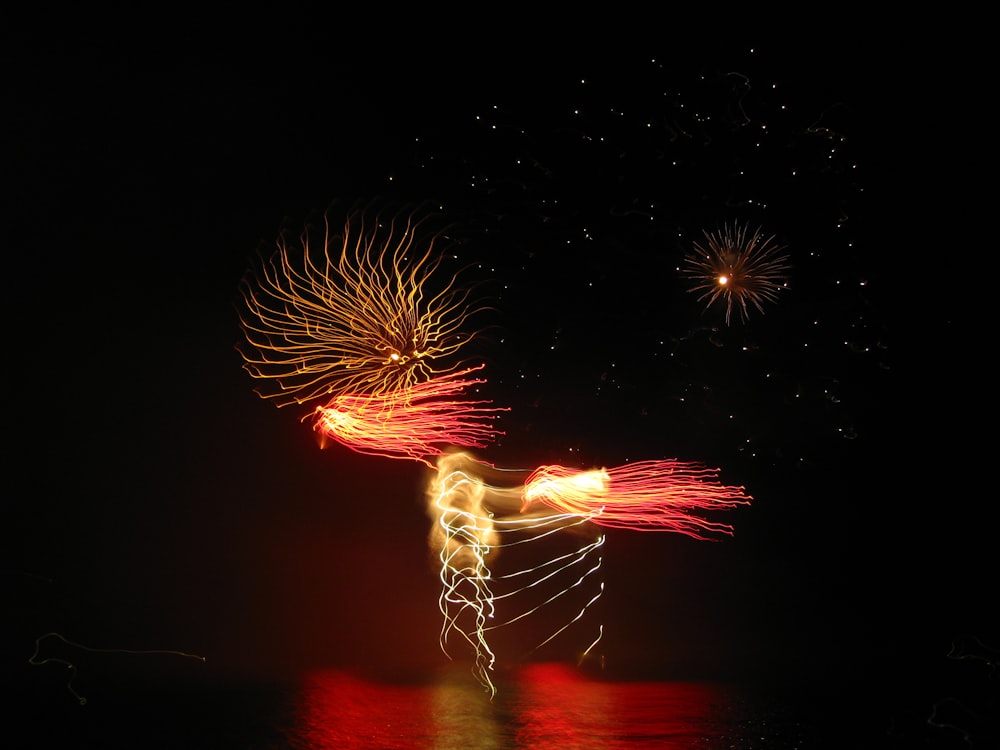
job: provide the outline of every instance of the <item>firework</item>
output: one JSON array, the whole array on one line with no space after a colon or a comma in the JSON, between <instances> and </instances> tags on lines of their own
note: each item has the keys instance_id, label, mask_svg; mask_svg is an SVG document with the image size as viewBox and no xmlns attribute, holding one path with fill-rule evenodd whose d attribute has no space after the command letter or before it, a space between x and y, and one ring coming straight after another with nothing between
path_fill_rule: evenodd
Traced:
<instances>
[{"instance_id":1,"label":"firework","mask_svg":"<svg viewBox=\"0 0 1000 750\"><path fill-rule=\"evenodd\" d=\"M430 283L442 260L433 247L440 234L418 241L422 222L410 216L367 224L362 216L349 218L341 235L332 235L327 224L321 248L311 247L307 232L296 250L281 242L276 253L241 283L244 368L262 383L257 392L281 406L324 400L312 413L315 431L359 453L420 462L436 473L427 491L428 511L434 520L429 541L440 562L441 647L447 655L459 643L473 654L475 678L494 695L495 640L500 630L531 618L541 633L531 651L542 648L582 620L602 595L603 527L678 532L700 540L732 532L732 527L700 517L699 511L727 509L750 501L743 488L721 485L717 470L675 460L641 462L609 470L579 471L554 465L517 473L523 482L504 475L499 487L485 481L503 472L473 459L462 450L485 448L499 436L498 417L505 410L472 395L485 381L475 374L484 366L462 366L458 350L471 338L461 331L475 308L453 274L433 293ZM757 307L774 297L784 260L769 240L728 229L717 237L707 234L711 251L691 262L714 280L709 305L725 294L728 321L734 301L745 319L748 303ZM603 635L600 625L587 638L580 660L590 654ZM500 554L511 563L497 568Z\"/></svg>"},{"instance_id":2,"label":"firework","mask_svg":"<svg viewBox=\"0 0 1000 750\"><path fill-rule=\"evenodd\" d=\"M586 516L597 525L643 531L672 531L702 540L711 538L712 534L732 534L732 526L703 518L695 513L706 510L726 510L750 501L743 488L723 485L718 480L718 470L704 467L699 464L668 459L639 462L611 469L580 471L560 466L542 466L535 470L524 484L523 502L526 509L541 503L562 512Z\"/></svg>"},{"instance_id":3,"label":"firework","mask_svg":"<svg viewBox=\"0 0 1000 750\"><path fill-rule=\"evenodd\" d=\"M438 603L444 619L440 637L441 649L449 655L455 638L473 653L473 674L492 695L497 691L491 677L496 659L493 642L498 631L530 618L538 619L558 607L573 614L546 621L532 651L542 648L579 621L604 592L599 577L604 536L588 523L594 513L521 512L522 487L518 484L499 487L487 483L484 477L502 474L500 469L480 463L463 452L451 452L438 458L437 471L427 490L428 510L435 522L430 535L431 548L439 555L442 590ZM585 658L602 637L599 626L579 656ZM496 562L500 555L514 560L505 572L498 572ZM557 541L569 542L564 552L552 553Z\"/></svg>"},{"instance_id":4,"label":"firework","mask_svg":"<svg viewBox=\"0 0 1000 750\"><path fill-rule=\"evenodd\" d=\"M461 367L454 356L471 337L461 330L474 310L468 302L469 290L458 285L455 273L432 290L430 280L439 270L443 255L435 249L443 234L424 230L425 217L395 215L386 220L355 214L347 219L340 234L332 232L327 218L321 243L314 242L306 230L295 247L279 239L277 251L244 278L240 288L243 304L240 319L247 346L241 348L246 370L262 383L257 391L280 406L303 403L344 393L384 394L431 379Z\"/></svg>"},{"instance_id":5,"label":"firework","mask_svg":"<svg viewBox=\"0 0 1000 750\"><path fill-rule=\"evenodd\" d=\"M441 375L428 381L410 385L391 392L359 395L338 395L324 407L318 407L315 412L315 428L322 434L360 453L420 461L433 468L433 459L442 454L446 447L484 448L502 433L495 427L498 414L502 409L485 400L474 400L467 397L467 390L485 381L469 376L481 366Z\"/></svg>"},{"instance_id":6,"label":"firework","mask_svg":"<svg viewBox=\"0 0 1000 750\"><path fill-rule=\"evenodd\" d=\"M759 228L750 233L747 228L734 225L716 233L705 232L706 246L695 242L692 251L685 256L684 273L693 283L688 291L699 294L698 301L707 300L706 309L718 302L725 305L725 321L728 326L735 308L743 321L748 320L750 306L763 315L763 304L776 301L781 290L787 288L788 263L783 247L774 243L774 236L765 238Z\"/></svg>"}]
</instances>

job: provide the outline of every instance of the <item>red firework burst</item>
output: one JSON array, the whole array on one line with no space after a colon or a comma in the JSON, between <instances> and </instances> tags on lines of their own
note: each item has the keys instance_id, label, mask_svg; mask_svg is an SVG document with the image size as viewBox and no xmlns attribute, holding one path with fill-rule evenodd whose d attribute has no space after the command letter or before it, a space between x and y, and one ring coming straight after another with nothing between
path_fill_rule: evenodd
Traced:
<instances>
[{"instance_id":1,"label":"red firework burst","mask_svg":"<svg viewBox=\"0 0 1000 750\"><path fill-rule=\"evenodd\" d=\"M350 395L337 395L327 406L316 408L315 427L323 436L331 438L357 452L391 458L417 460L433 469L433 459L443 454L447 447L484 448L501 433L496 427L495 421L504 408L494 407L487 401L469 399L466 394L468 390L486 381L469 376L482 366L440 375L431 380L386 393Z\"/></svg>"},{"instance_id":2,"label":"red firework burst","mask_svg":"<svg viewBox=\"0 0 1000 750\"><path fill-rule=\"evenodd\" d=\"M718 481L719 470L673 459L637 462L616 468L582 471L555 465L541 466L530 475L524 486L523 499L525 509L539 502L563 512L589 516L592 522L602 526L644 531L671 531L699 539L708 539L713 534L733 534L731 525L708 520L698 515L700 511L728 510L751 501L742 486L727 486Z\"/></svg>"}]
</instances>

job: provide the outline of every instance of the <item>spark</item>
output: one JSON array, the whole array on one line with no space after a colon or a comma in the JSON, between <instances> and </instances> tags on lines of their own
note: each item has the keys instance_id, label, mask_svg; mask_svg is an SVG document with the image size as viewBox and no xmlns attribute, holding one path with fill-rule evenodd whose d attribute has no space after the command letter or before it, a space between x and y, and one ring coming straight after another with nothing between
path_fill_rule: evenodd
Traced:
<instances>
[{"instance_id":1,"label":"spark","mask_svg":"<svg viewBox=\"0 0 1000 750\"><path fill-rule=\"evenodd\" d=\"M324 217L324 233L319 248L305 229L296 248L279 238L277 251L244 278L239 289L244 304L239 316L247 346L240 348L246 370L262 383L257 393L283 407L341 394L359 392L381 394L426 381L461 367L454 355L473 337L462 332L468 317L484 308L469 305L469 289L459 285L457 271L433 292L429 281L439 270L443 257L435 247L444 234L425 231L423 227L429 216L395 215L384 221L379 215L370 221L357 212L348 217L339 235L332 230L328 215Z\"/></svg>"},{"instance_id":2,"label":"spark","mask_svg":"<svg viewBox=\"0 0 1000 750\"><path fill-rule=\"evenodd\" d=\"M428 541L439 557L442 588L438 604L444 619L439 639L442 650L450 659L453 639L465 644L473 656L473 675L494 696L497 691L492 676L497 657L491 641L496 632L582 594L574 615L556 620L559 624L541 638L531 650L536 651L560 636L581 619L603 594L603 585L598 578L602 563L601 550L606 539L589 524L592 514L552 512L519 513L522 487L518 484L499 488L484 481L484 475L499 474L503 471L476 461L464 452L451 452L438 458L436 473L427 490L428 511L435 521ZM554 556L550 549L556 538L573 540L568 552ZM516 560L507 573L497 573L495 562L501 553ZM581 662L601 639L601 628L580 656ZM539 556L542 562L518 566L521 561Z\"/></svg>"},{"instance_id":3,"label":"spark","mask_svg":"<svg viewBox=\"0 0 1000 750\"><path fill-rule=\"evenodd\" d=\"M708 520L697 515L698 511L731 509L752 500L743 487L725 486L718 481L719 470L705 467L696 463L668 459L637 462L616 468L581 471L557 465L541 466L532 473L525 483L522 508L529 509L541 503L562 512L582 515L601 526L643 531L672 531L700 540L710 539L712 534L732 534L732 526Z\"/></svg>"},{"instance_id":4,"label":"spark","mask_svg":"<svg viewBox=\"0 0 1000 750\"><path fill-rule=\"evenodd\" d=\"M725 305L725 323L729 325L735 307L744 323L748 319L750 305L763 315L765 303L776 302L781 290L787 288L788 261L783 247L774 243L774 235L764 239L760 227L749 234L747 227L726 226L718 233L704 232L707 243L705 247L696 242L685 258L684 274L694 282L688 291L699 294L698 301L707 300L706 309L719 301Z\"/></svg>"},{"instance_id":5,"label":"spark","mask_svg":"<svg viewBox=\"0 0 1000 750\"><path fill-rule=\"evenodd\" d=\"M433 468L433 459L441 455L446 447L485 448L502 433L496 426L498 413L507 409L493 406L488 400L471 400L464 395L468 389L485 381L471 376L480 366L441 375L429 381L413 384L392 392L356 395L338 395L325 406L316 408L314 428L322 434L357 452L390 458L417 460Z\"/></svg>"}]
</instances>

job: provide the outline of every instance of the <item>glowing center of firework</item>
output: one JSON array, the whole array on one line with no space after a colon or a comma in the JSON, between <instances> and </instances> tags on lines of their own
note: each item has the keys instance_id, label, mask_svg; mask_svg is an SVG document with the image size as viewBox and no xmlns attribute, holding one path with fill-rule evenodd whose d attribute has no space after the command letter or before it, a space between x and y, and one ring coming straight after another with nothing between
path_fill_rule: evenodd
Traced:
<instances>
[{"instance_id":1,"label":"glowing center of firework","mask_svg":"<svg viewBox=\"0 0 1000 750\"><path fill-rule=\"evenodd\" d=\"M718 279L718 283L723 286L725 286L729 281L729 277L725 275L721 275Z\"/></svg>"},{"instance_id":2,"label":"glowing center of firework","mask_svg":"<svg viewBox=\"0 0 1000 750\"><path fill-rule=\"evenodd\" d=\"M601 469L581 472L563 477L548 477L542 474L533 482L528 483L524 488L522 511L527 509L534 503L543 502L545 498L573 496L590 498L597 501L606 495L610 478L606 469Z\"/></svg>"},{"instance_id":3,"label":"glowing center of firework","mask_svg":"<svg viewBox=\"0 0 1000 750\"><path fill-rule=\"evenodd\" d=\"M415 366L419 360L425 356L426 352L415 348L407 352L394 349L391 349L385 364L394 364L401 368Z\"/></svg>"}]
</instances>

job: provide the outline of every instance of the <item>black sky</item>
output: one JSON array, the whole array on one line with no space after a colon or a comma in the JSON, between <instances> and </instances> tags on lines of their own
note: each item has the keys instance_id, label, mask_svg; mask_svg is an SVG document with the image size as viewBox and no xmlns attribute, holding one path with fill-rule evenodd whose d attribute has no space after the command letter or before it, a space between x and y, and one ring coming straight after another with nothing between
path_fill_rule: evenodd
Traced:
<instances>
[{"instance_id":1,"label":"black sky","mask_svg":"<svg viewBox=\"0 0 1000 750\"><path fill-rule=\"evenodd\" d=\"M236 286L254 255L338 202L377 201L439 205L457 228L461 261L479 263L498 310L480 347L496 402L511 407L502 441L483 457L500 465L577 464L584 467L671 456L722 466L725 482L746 485L756 502L730 515L737 534L715 545L658 534L609 533L604 616L609 663L660 674L807 675L839 684L873 677L879 685L940 669L955 637L997 635L986 594L995 569L978 487L959 414L970 395L960 390L963 326L945 304L933 328L901 306L895 262L901 250L883 239L879 198L888 193L883 88L894 76L846 41L821 48L739 45L690 57L653 48L628 55L444 47L355 54L305 22L294 33L219 39L204 29L164 45L138 33L21 38L26 56L7 81L5 296L9 336L4 572L11 615L2 658L22 678L36 638L49 631L98 648L175 649L203 655L219 669L254 673L340 663L376 666L437 663L437 583L427 550L421 467L317 446L307 422L258 398L237 351ZM735 220L762 224L788 245L793 267L791 293L764 314L728 328L684 291L675 266L700 231ZM925 343L936 380L925 387L914 343Z\"/></svg>"}]
</instances>

